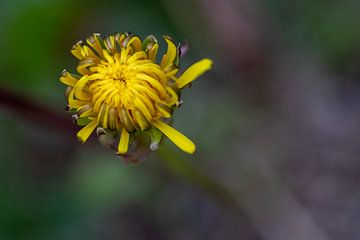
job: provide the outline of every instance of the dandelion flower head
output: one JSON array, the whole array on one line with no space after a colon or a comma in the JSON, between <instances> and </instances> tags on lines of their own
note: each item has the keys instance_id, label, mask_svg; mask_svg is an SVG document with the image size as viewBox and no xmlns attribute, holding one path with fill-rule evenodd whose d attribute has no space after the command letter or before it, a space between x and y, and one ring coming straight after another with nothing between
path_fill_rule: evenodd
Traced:
<instances>
[{"instance_id":1,"label":"dandelion flower head","mask_svg":"<svg viewBox=\"0 0 360 240\"><path fill-rule=\"evenodd\" d=\"M190 84L199 76L211 68L212 61L208 59L202 59L191 66L179 76L180 47L175 45L170 37L164 35L164 39L167 44L167 50L158 64L156 60L159 47L159 43L154 36L150 35L143 40L138 36L127 33L119 33L103 38L98 34L94 34L87 38L85 43L80 41L75 44L70 52L78 59L77 74L72 74L65 70L61 74L60 81L68 86L65 93L68 110L73 113L73 120L83 128L76 135L84 143L94 131L100 134L111 134L117 139L116 150L118 154L127 154L131 145L133 136L138 132L148 133L152 142L151 149L156 149L160 138L164 135L185 152L192 154L195 150L195 144L185 136L171 126L169 121L172 117L174 112L181 104L181 91Z\"/></svg>"}]
</instances>

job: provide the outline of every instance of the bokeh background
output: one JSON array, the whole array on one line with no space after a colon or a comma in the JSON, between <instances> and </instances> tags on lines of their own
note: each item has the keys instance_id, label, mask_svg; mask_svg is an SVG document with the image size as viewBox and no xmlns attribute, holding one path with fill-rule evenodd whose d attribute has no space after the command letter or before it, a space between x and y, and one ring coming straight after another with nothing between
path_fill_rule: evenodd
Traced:
<instances>
[{"instance_id":1,"label":"bokeh background","mask_svg":"<svg viewBox=\"0 0 360 240\"><path fill-rule=\"evenodd\" d=\"M359 239L360 233L360 21L360 0L341 1L229 0L121 0L115 1L33 0L1 1L0 8L0 240L27 239L45 240L80 239L164 239L187 240L198 239L215 240L220 239L305 240ZM214 68L195 82L191 89L184 90L184 105L175 115L174 126L197 143L197 152L191 156L181 152L168 141L157 151L137 165L128 164L98 143L95 136L86 144L77 143L75 134L77 130L64 110L64 87L58 79L62 69L75 70L76 59L70 55L70 48L77 40L84 39L93 32L105 34L130 31L144 37L152 33L160 39L163 34L172 36L177 42L188 42L190 49L181 61L183 69L205 56L214 60Z\"/></svg>"}]
</instances>

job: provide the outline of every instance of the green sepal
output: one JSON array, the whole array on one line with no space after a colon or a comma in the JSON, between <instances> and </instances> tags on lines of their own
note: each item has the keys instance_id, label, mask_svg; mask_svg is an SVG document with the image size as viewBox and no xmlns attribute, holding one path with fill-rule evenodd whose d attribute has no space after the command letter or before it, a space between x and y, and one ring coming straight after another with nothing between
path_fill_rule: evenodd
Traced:
<instances>
[{"instance_id":1,"label":"green sepal","mask_svg":"<svg viewBox=\"0 0 360 240\"><path fill-rule=\"evenodd\" d=\"M151 35L148 36L144 39L142 43L142 47L144 51L148 51L151 50L152 47L157 43L158 43L158 42L155 36Z\"/></svg>"},{"instance_id":2,"label":"green sepal","mask_svg":"<svg viewBox=\"0 0 360 240\"><path fill-rule=\"evenodd\" d=\"M150 149L153 151L157 150L161 141L162 137L162 133L158 129L153 127L149 131L151 141L150 145Z\"/></svg>"},{"instance_id":3,"label":"green sepal","mask_svg":"<svg viewBox=\"0 0 360 240\"><path fill-rule=\"evenodd\" d=\"M179 43L177 47L177 51L175 60L174 61L174 65L178 68L180 62L180 58L181 50L180 51L181 47L181 44Z\"/></svg>"},{"instance_id":4,"label":"green sepal","mask_svg":"<svg viewBox=\"0 0 360 240\"><path fill-rule=\"evenodd\" d=\"M84 126L91 122L91 120L87 117L82 117L84 118L80 118L76 119L76 124L79 126Z\"/></svg>"}]
</instances>

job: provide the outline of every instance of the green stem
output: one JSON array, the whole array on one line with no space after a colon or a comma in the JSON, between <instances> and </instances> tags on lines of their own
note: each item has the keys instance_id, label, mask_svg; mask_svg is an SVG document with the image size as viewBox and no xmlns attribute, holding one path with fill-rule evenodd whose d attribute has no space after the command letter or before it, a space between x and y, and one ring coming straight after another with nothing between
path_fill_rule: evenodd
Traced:
<instances>
[{"instance_id":1,"label":"green stem","mask_svg":"<svg viewBox=\"0 0 360 240\"><path fill-rule=\"evenodd\" d=\"M196 167L190 162L195 160L188 157L185 157L178 152L174 151L167 146L167 144L163 144L156 152L160 160L162 161L169 171L203 190L224 204L228 206L237 207L237 203L233 195L223 186L212 179L207 175L200 169Z\"/></svg>"}]
</instances>

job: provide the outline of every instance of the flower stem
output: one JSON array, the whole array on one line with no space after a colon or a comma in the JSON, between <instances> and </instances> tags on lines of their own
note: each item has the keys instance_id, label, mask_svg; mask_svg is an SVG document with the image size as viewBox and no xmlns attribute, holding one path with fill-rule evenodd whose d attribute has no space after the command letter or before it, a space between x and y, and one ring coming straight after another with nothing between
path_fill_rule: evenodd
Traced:
<instances>
[{"instance_id":1,"label":"flower stem","mask_svg":"<svg viewBox=\"0 0 360 240\"><path fill-rule=\"evenodd\" d=\"M159 158L164 164L170 172L198 187L206 192L211 195L225 205L231 207L238 208L237 202L233 195L224 187L212 179L202 171L190 163L195 159L189 159L186 155L186 158L182 155L175 151L171 149L165 144L157 150L157 154Z\"/></svg>"}]
</instances>

